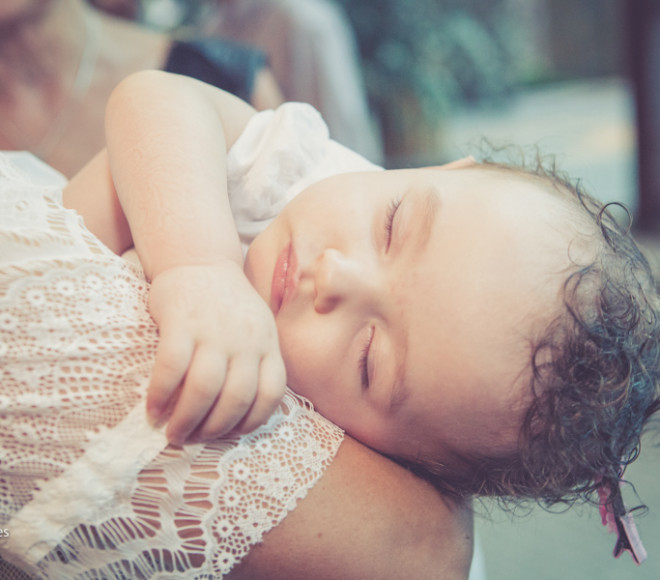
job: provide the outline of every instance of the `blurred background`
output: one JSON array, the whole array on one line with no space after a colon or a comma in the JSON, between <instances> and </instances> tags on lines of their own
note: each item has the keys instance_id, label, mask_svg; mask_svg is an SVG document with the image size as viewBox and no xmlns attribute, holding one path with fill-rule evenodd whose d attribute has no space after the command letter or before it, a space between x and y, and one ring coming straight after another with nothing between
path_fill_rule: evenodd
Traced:
<instances>
[{"instance_id":1,"label":"blurred background","mask_svg":"<svg viewBox=\"0 0 660 580\"><path fill-rule=\"evenodd\" d=\"M47 102L61 102L50 118L34 129L34 138L18 143L7 120L20 129L22 119L37 119L27 111L10 110L27 101L12 98L12 83L20 86L10 47L17 24L3 9L29 0L9 0L0 11L0 146L31 149L67 174L81 161L63 151L63 143L73 143L75 129L86 129L79 148L86 156L97 146L89 141L94 116L117 78L138 68L182 66L184 72L205 74L251 62L256 74L238 80L236 92L262 109L284 100L309 101L321 110L335 139L390 168L442 163L478 150L484 138L496 145L536 146L558 158L559 165L603 201L623 201L635 215L635 227L654 265L660 263L660 43L660 0L40 0L33 5L57 6L49 12L60 18L61 40L81 39L71 74L50 74L70 84ZM601 526L597 510L591 506L556 515L537 508L510 514L489 503L478 503L476 522L486 576L491 580L660 579L660 449L648 435L640 460L630 467L626 477L635 484L639 499L630 492L629 503L644 501L650 511L637 522L650 559L638 568L626 553L617 561L610 556L616 539ZM218 39L224 48L185 44L183 53L173 50L177 42L193 38ZM230 43L251 47L259 54L235 52ZM146 47L155 47L152 60L144 58ZM95 97L95 108L86 102Z\"/></svg>"},{"instance_id":2,"label":"blurred background","mask_svg":"<svg viewBox=\"0 0 660 580\"><path fill-rule=\"evenodd\" d=\"M660 186L660 146L656 145L660 114L655 111L654 101L659 102L660 34L652 32L660 26L658 1L650 0L424 0L170 0L90 0L100 8L166 33L222 38L258 47L265 52L284 99L311 101L324 115L335 138L389 168L443 162L474 151L484 137L496 145L533 145L558 156L561 166L584 183L598 198L625 202L637 216L637 226L652 234L660 223L660 198L655 192Z\"/></svg>"}]
</instances>

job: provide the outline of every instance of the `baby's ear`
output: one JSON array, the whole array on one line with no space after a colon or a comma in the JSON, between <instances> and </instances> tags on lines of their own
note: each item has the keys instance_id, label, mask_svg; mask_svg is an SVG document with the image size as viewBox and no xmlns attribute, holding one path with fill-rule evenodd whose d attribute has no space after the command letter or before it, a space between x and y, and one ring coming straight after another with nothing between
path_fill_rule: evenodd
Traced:
<instances>
[{"instance_id":1,"label":"baby's ear","mask_svg":"<svg viewBox=\"0 0 660 580\"><path fill-rule=\"evenodd\" d=\"M473 166L479 164L474 157L470 155L466 157L447 163L441 165L425 167L424 169L438 169L443 170L462 169Z\"/></svg>"}]
</instances>

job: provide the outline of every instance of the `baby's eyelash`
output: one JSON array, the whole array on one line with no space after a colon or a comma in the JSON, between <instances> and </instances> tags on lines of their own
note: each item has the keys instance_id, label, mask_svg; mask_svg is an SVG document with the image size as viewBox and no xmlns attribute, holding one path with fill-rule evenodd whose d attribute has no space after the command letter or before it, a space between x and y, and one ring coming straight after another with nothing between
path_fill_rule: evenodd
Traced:
<instances>
[{"instance_id":1,"label":"baby's eyelash","mask_svg":"<svg viewBox=\"0 0 660 580\"><path fill-rule=\"evenodd\" d=\"M373 340L375 328L372 328L370 333L369 338L366 344L362 350L362 354L360 358L359 367L361 378L362 387L365 389L369 388L370 384L369 382L368 363L368 358L371 345Z\"/></svg>"},{"instance_id":2,"label":"baby's eyelash","mask_svg":"<svg viewBox=\"0 0 660 580\"><path fill-rule=\"evenodd\" d=\"M392 231L395 214L399 207L401 203L401 198L397 197L390 202L387 213L386 218L385 224L386 240L386 249L389 249L392 237Z\"/></svg>"}]
</instances>

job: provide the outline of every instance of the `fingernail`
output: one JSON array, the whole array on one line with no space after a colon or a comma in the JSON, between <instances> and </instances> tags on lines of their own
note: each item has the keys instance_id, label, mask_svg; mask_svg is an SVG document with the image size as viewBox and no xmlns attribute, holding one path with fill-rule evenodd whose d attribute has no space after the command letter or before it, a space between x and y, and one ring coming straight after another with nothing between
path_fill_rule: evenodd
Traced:
<instances>
[{"instance_id":1,"label":"fingernail","mask_svg":"<svg viewBox=\"0 0 660 580\"><path fill-rule=\"evenodd\" d=\"M176 445L180 445L179 438L176 434L172 432L172 430L171 425L166 429L165 433L167 440L170 444Z\"/></svg>"},{"instance_id":2,"label":"fingernail","mask_svg":"<svg viewBox=\"0 0 660 580\"><path fill-rule=\"evenodd\" d=\"M160 409L156 408L149 408L147 411L147 416L149 424L154 428L158 428L162 427L165 422L162 416Z\"/></svg>"}]
</instances>

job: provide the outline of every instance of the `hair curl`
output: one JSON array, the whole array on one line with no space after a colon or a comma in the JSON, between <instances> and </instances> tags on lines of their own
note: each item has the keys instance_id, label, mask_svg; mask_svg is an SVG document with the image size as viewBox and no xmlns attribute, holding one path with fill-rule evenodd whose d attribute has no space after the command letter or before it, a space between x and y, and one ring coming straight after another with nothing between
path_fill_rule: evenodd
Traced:
<instances>
[{"instance_id":1,"label":"hair curl","mask_svg":"<svg viewBox=\"0 0 660 580\"><path fill-rule=\"evenodd\" d=\"M534 500L546 507L559 503L572 504L580 500L591 500L599 486L605 484L618 494L620 473L639 455L641 434L647 421L660 407L660 326L659 299L650 266L630 234L630 224L623 228L614 217L610 205L603 205L582 191L581 187L556 171L553 159L549 167L536 153L536 167L528 168L484 162L494 169L518 172L547 185L582 212L593 224L596 255L590 264L575 267L564 283L564 309L547 328L543 336L532 346L530 386L533 398L523 420L517 451L500 457L460 457L462 468L456 469L425 463L403 463L447 493L462 498L477 495L499 497L506 503L517 504L524 500Z\"/></svg>"}]
</instances>

